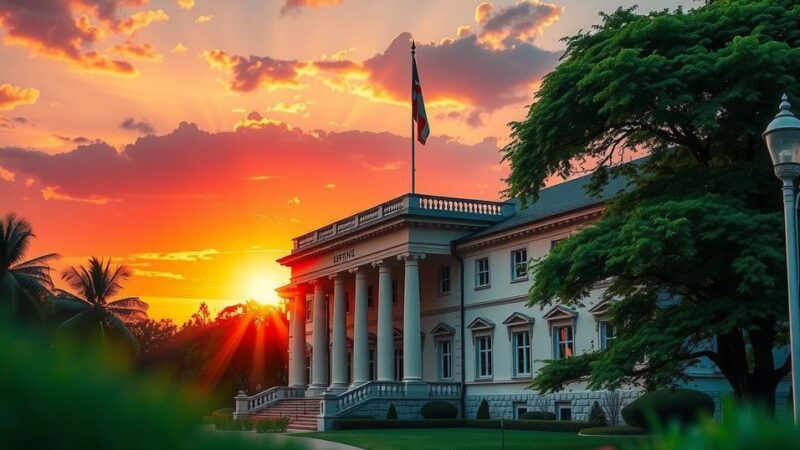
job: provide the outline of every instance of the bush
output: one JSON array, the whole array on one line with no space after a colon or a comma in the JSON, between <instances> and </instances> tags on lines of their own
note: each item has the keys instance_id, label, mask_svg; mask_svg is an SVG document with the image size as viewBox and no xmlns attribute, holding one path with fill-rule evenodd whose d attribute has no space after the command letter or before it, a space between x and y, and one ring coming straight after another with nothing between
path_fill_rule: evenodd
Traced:
<instances>
[{"instance_id":1,"label":"bush","mask_svg":"<svg viewBox=\"0 0 800 450\"><path fill-rule=\"evenodd\" d=\"M655 391L644 394L622 409L622 415L628 425L646 428L650 425L659 426L675 421L681 424L688 424L697 421L699 417L705 414L712 415L715 408L714 400L706 394L698 391L683 389L676 389L671 391L663 390Z\"/></svg>"},{"instance_id":2,"label":"bush","mask_svg":"<svg viewBox=\"0 0 800 450\"><path fill-rule=\"evenodd\" d=\"M244 431L252 431L254 427L254 423L252 420L248 419L241 419L239 421L241 425L241 429Z\"/></svg>"},{"instance_id":3,"label":"bush","mask_svg":"<svg viewBox=\"0 0 800 450\"><path fill-rule=\"evenodd\" d=\"M520 416L520 420L556 420L555 414L551 412L535 411L529 411Z\"/></svg>"},{"instance_id":4,"label":"bush","mask_svg":"<svg viewBox=\"0 0 800 450\"><path fill-rule=\"evenodd\" d=\"M414 420L386 420L364 419L352 419L344 418L335 420L333 423L334 428L340 430L379 429L394 429L417 428L456 428L465 426L463 419L436 419Z\"/></svg>"},{"instance_id":5,"label":"bush","mask_svg":"<svg viewBox=\"0 0 800 450\"><path fill-rule=\"evenodd\" d=\"M604 412L598 401L594 401L589 414L588 421L593 427L606 427L607 423L606 417Z\"/></svg>"},{"instance_id":6,"label":"bush","mask_svg":"<svg viewBox=\"0 0 800 450\"><path fill-rule=\"evenodd\" d=\"M643 428L631 426L606 426L602 427L593 427L581 429L579 434L586 435L646 435L650 433L647 430Z\"/></svg>"},{"instance_id":7,"label":"bush","mask_svg":"<svg viewBox=\"0 0 800 450\"><path fill-rule=\"evenodd\" d=\"M387 414L386 420L397 420L398 418L396 409L393 403L391 404L390 404L388 409Z\"/></svg>"},{"instance_id":8,"label":"bush","mask_svg":"<svg viewBox=\"0 0 800 450\"><path fill-rule=\"evenodd\" d=\"M480 404L476 416L476 420L487 420L491 419L489 410L489 406L487 400L483 399Z\"/></svg>"},{"instance_id":9,"label":"bush","mask_svg":"<svg viewBox=\"0 0 800 450\"><path fill-rule=\"evenodd\" d=\"M279 418L266 418L255 422L255 429L257 433L262 433L285 432L288 428L289 422L289 418L285 417Z\"/></svg>"},{"instance_id":10,"label":"bush","mask_svg":"<svg viewBox=\"0 0 800 450\"><path fill-rule=\"evenodd\" d=\"M421 409L421 414L424 419L455 419L458 415L458 410L452 403L445 401L438 400L426 403Z\"/></svg>"},{"instance_id":11,"label":"bush","mask_svg":"<svg viewBox=\"0 0 800 450\"><path fill-rule=\"evenodd\" d=\"M502 426L506 429L535 431L571 432L576 433L585 428L589 427L588 422L578 421L535 420L504 420ZM501 428L501 421L496 419L494 420L471 420L465 421L465 426L472 428L486 428L497 429Z\"/></svg>"}]
</instances>

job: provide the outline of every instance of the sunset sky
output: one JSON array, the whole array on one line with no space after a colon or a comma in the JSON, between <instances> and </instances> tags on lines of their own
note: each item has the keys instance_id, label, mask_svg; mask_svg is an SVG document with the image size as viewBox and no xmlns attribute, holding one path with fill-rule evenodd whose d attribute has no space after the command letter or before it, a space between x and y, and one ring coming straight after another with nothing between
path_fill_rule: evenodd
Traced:
<instances>
[{"instance_id":1,"label":"sunset sky","mask_svg":"<svg viewBox=\"0 0 800 450\"><path fill-rule=\"evenodd\" d=\"M632 0L524 0L520 1L416 0L0 0L0 213L15 212L31 221L37 236L28 257L55 251L62 255L55 268L85 263L90 255L108 257L135 270L125 291L151 303L150 317L171 317L181 323L204 300L215 310L229 303L254 298L265 303L277 299L273 289L288 282L288 271L274 262L291 248L291 238L409 190L410 76L410 38L417 40L417 59L432 135L417 153L417 190L423 193L498 200L508 168L500 164L499 148L508 141L508 121L523 119L541 77L555 66L565 44L559 40L599 22L598 12L638 3ZM639 0L641 11L697 5L695 0Z\"/></svg>"}]
</instances>

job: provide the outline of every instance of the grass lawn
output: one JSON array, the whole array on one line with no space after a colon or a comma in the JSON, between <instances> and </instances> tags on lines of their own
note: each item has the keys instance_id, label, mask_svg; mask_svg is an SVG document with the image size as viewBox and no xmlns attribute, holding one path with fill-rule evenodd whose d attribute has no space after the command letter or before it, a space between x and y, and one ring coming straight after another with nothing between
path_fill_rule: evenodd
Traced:
<instances>
[{"instance_id":1,"label":"grass lawn","mask_svg":"<svg viewBox=\"0 0 800 450\"><path fill-rule=\"evenodd\" d=\"M460 449L501 449L501 430L469 428L444 428L436 429L356 430L304 433L295 435L333 441L351 445L369 450L387 450L400 449L423 450ZM533 450L593 450L607 446L611 448L623 450L648 441L647 437L620 436L608 437L586 437L571 433L505 430L504 435L505 449L510 450L520 449Z\"/></svg>"}]
</instances>

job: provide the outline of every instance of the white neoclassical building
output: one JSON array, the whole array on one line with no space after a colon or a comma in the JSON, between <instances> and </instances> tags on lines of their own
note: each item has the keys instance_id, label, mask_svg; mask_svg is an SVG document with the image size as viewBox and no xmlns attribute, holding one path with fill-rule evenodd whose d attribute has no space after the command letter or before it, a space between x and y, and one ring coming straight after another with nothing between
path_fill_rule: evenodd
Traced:
<instances>
[{"instance_id":1,"label":"white neoclassical building","mask_svg":"<svg viewBox=\"0 0 800 450\"><path fill-rule=\"evenodd\" d=\"M588 176L543 189L539 200L523 210L517 201L498 202L409 194L356 213L294 239L293 251L277 261L291 269L291 282L278 291L290 301L289 385L249 396L241 392L237 399L237 415L291 415L297 427L326 429L333 418L349 415L368 415L384 419L389 404L394 403L401 418L418 418L420 405L434 398L452 401L467 418L474 418L480 401L487 398L493 417L515 418L526 410L545 407L562 419L585 419L592 402L601 396L577 382L560 393L541 398L527 387L543 360L563 358L609 345L614 339L614 328L604 321L605 304L597 303L602 286L594 290L581 309L558 306L545 310L526 307L531 280L526 269L529 260L543 256L577 228L598 218L604 209L603 200L624 187L620 180L612 180L601 199L584 194ZM693 386L717 395L730 389L711 363L692 368ZM625 398L633 398L639 392L623 391Z\"/></svg>"}]
</instances>

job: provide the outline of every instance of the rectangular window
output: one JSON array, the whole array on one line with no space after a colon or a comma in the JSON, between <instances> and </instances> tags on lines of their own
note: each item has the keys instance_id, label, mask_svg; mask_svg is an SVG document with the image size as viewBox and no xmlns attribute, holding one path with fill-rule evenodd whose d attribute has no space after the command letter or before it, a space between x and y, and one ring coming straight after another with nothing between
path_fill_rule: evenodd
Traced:
<instances>
[{"instance_id":1,"label":"rectangular window","mask_svg":"<svg viewBox=\"0 0 800 450\"><path fill-rule=\"evenodd\" d=\"M491 336L478 336L475 341L476 346L477 374L478 378L487 378L492 376L492 341Z\"/></svg>"},{"instance_id":2,"label":"rectangular window","mask_svg":"<svg viewBox=\"0 0 800 450\"><path fill-rule=\"evenodd\" d=\"M530 331L521 331L512 333L513 358L514 372L514 376L531 376L531 350Z\"/></svg>"},{"instance_id":3,"label":"rectangular window","mask_svg":"<svg viewBox=\"0 0 800 450\"><path fill-rule=\"evenodd\" d=\"M512 281L526 280L528 277L528 270L527 249L522 248L511 252L511 257Z\"/></svg>"},{"instance_id":4,"label":"rectangular window","mask_svg":"<svg viewBox=\"0 0 800 450\"><path fill-rule=\"evenodd\" d=\"M375 380L375 348L370 348L368 354L369 364L369 380Z\"/></svg>"},{"instance_id":5,"label":"rectangular window","mask_svg":"<svg viewBox=\"0 0 800 450\"><path fill-rule=\"evenodd\" d=\"M450 265L446 266L439 267L438 278L438 294L443 295L449 294L451 289L450 270Z\"/></svg>"},{"instance_id":6,"label":"rectangular window","mask_svg":"<svg viewBox=\"0 0 800 450\"><path fill-rule=\"evenodd\" d=\"M439 378L445 380L452 379L452 340L444 340L438 342L439 370Z\"/></svg>"},{"instance_id":7,"label":"rectangular window","mask_svg":"<svg viewBox=\"0 0 800 450\"><path fill-rule=\"evenodd\" d=\"M488 256L483 258L480 258L475 261L475 269L476 273L475 284L476 288L488 287L490 283L489 262Z\"/></svg>"},{"instance_id":8,"label":"rectangular window","mask_svg":"<svg viewBox=\"0 0 800 450\"><path fill-rule=\"evenodd\" d=\"M554 359L568 358L574 356L574 349L573 326L562 326L560 327L554 327L553 331L554 347Z\"/></svg>"},{"instance_id":9,"label":"rectangular window","mask_svg":"<svg viewBox=\"0 0 800 450\"><path fill-rule=\"evenodd\" d=\"M394 352L395 354L395 379L400 382L403 378L403 348L395 348Z\"/></svg>"},{"instance_id":10,"label":"rectangular window","mask_svg":"<svg viewBox=\"0 0 800 450\"><path fill-rule=\"evenodd\" d=\"M528 407L526 402L515 402L513 405L514 419L519 420L521 419L524 414L528 412Z\"/></svg>"},{"instance_id":11,"label":"rectangular window","mask_svg":"<svg viewBox=\"0 0 800 450\"><path fill-rule=\"evenodd\" d=\"M373 288L374 287L370 285L367 289L367 303L368 309L372 309L374 304Z\"/></svg>"},{"instance_id":12,"label":"rectangular window","mask_svg":"<svg viewBox=\"0 0 800 450\"><path fill-rule=\"evenodd\" d=\"M600 349L605 349L614 341L615 337L615 330L613 325L607 321L602 321L599 323L600 345Z\"/></svg>"},{"instance_id":13,"label":"rectangular window","mask_svg":"<svg viewBox=\"0 0 800 450\"><path fill-rule=\"evenodd\" d=\"M558 402L556 405L557 420L568 421L572 420L571 409L571 402Z\"/></svg>"},{"instance_id":14,"label":"rectangular window","mask_svg":"<svg viewBox=\"0 0 800 450\"><path fill-rule=\"evenodd\" d=\"M313 318L313 301L311 300L306 300L306 321L308 322L312 322Z\"/></svg>"},{"instance_id":15,"label":"rectangular window","mask_svg":"<svg viewBox=\"0 0 800 450\"><path fill-rule=\"evenodd\" d=\"M311 371L311 354L306 354L305 357L306 382L310 384L312 379L311 376L312 376Z\"/></svg>"}]
</instances>

